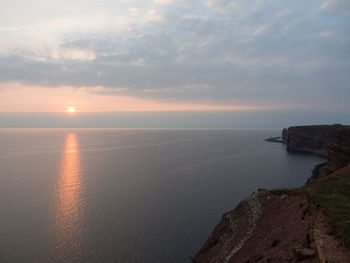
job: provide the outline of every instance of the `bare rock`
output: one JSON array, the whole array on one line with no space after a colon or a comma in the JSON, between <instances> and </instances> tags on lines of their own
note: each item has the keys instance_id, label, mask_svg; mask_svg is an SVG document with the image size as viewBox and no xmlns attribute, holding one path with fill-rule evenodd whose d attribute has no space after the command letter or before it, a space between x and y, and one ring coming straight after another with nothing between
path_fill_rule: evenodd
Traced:
<instances>
[{"instance_id":1,"label":"bare rock","mask_svg":"<svg viewBox=\"0 0 350 263\"><path fill-rule=\"evenodd\" d=\"M316 253L317 252L313 249L301 247L295 247L293 251L295 255L296 256L298 261L309 259L315 257Z\"/></svg>"}]
</instances>

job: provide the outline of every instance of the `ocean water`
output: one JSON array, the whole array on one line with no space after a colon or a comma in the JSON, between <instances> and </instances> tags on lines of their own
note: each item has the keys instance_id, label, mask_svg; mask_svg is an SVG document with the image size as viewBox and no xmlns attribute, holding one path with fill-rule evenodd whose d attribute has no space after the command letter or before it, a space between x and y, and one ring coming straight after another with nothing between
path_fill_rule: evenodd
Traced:
<instances>
[{"instance_id":1,"label":"ocean water","mask_svg":"<svg viewBox=\"0 0 350 263\"><path fill-rule=\"evenodd\" d=\"M280 135L280 130L253 130L153 129L1 129L0 137L0 262L50 263L55 262L190 262L189 257L194 255L204 243L224 212L233 209L240 200L259 188L300 187L308 178L314 165L324 160L312 155L290 154L282 144L265 142L263 138Z\"/></svg>"}]
</instances>

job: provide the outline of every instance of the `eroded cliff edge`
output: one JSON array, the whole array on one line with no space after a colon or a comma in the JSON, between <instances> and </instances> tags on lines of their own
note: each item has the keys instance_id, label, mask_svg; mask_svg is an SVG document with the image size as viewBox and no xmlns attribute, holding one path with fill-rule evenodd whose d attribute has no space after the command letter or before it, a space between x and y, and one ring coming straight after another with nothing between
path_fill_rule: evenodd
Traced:
<instances>
[{"instance_id":1,"label":"eroded cliff edge","mask_svg":"<svg viewBox=\"0 0 350 263\"><path fill-rule=\"evenodd\" d=\"M324 125L320 126L307 126L293 127L283 130L283 138L288 146L298 150L311 150L324 151L329 158L327 164L328 171L326 176L315 179L300 189L267 191L263 190L257 192L241 202L237 207L224 215L204 245L194 258L193 262L305 262L350 262L350 209L349 205L350 201L350 132L349 126L335 125Z\"/></svg>"}]
</instances>

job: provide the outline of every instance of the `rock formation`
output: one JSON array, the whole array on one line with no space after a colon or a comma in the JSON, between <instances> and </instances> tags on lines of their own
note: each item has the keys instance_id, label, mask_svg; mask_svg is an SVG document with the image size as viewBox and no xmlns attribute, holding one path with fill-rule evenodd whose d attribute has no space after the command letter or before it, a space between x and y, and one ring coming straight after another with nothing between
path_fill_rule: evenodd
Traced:
<instances>
[{"instance_id":1,"label":"rock formation","mask_svg":"<svg viewBox=\"0 0 350 263\"><path fill-rule=\"evenodd\" d=\"M319 262L316 253L317 249L313 232L316 218L318 218L320 211L316 206L309 201L305 195L287 195L283 193L276 193L269 191L263 191L254 195L255 201L253 206L248 204L249 200L244 200L233 210L225 214L205 244L193 260L193 262L206 263L213 262L229 262L233 263L244 262L295 262L300 259L304 262L314 263ZM259 211L254 218L251 216L252 210Z\"/></svg>"},{"instance_id":2,"label":"rock formation","mask_svg":"<svg viewBox=\"0 0 350 263\"><path fill-rule=\"evenodd\" d=\"M350 128L344 128L336 131L332 135L328 150L328 162L327 166L330 171L334 171L343 167L349 163L350 163Z\"/></svg>"},{"instance_id":3,"label":"rock formation","mask_svg":"<svg viewBox=\"0 0 350 263\"><path fill-rule=\"evenodd\" d=\"M345 126L338 124L332 125L320 125L302 126L298 126L290 127L282 131L282 138L287 146L287 150L292 151L296 151L311 152L322 156L327 157L327 150L329 145L331 141L332 136L336 131L344 128Z\"/></svg>"}]
</instances>

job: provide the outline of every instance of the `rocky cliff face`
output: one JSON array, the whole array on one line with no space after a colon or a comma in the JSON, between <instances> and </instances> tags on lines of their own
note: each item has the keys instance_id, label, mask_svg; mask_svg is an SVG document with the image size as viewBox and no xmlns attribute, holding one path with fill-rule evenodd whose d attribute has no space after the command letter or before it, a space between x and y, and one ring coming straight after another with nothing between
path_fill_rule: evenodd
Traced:
<instances>
[{"instance_id":1,"label":"rocky cliff face","mask_svg":"<svg viewBox=\"0 0 350 263\"><path fill-rule=\"evenodd\" d=\"M293 151L311 152L328 158L328 163L322 167L322 174L327 174L341 168L350 163L350 126L346 126L338 124L333 125L326 125L298 126L290 127L287 129L283 129L282 134L282 140L287 146L287 150ZM318 177L318 171L317 174L314 178Z\"/></svg>"},{"instance_id":2,"label":"rocky cliff face","mask_svg":"<svg viewBox=\"0 0 350 263\"><path fill-rule=\"evenodd\" d=\"M243 200L235 209L225 214L207 241L191 262L195 263L228 262L234 263L239 262L306 262L310 263L327 262L350 262L350 250L334 237L327 234L329 230L328 225L329 220L319 207L315 205L305 193L291 193L271 191L260 191ZM319 125L315 126L301 126L291 127L282 131L282 141L287 144L287 149L292 150L311 152L328 156L328 162L325 167L329 172L336 171L325 177L316 180L321 180L336 176L339 171L350 173L350 126L336 125Z\"/></svg>"},{"instance_id":3,"label":"rocky cliff face","mask_svg":"<svg viewBox=\"0 0 350 263\"><path fill-rule=\"evenodd\" d=\"M328 168L330 171L334 171L343 167L349 163L350 163L350 128L345 128L335 131L332 135L328 150Z\"/></svg>"},{"instance_id":4,"label":"rocky cliff face","mask_svg":"<svg viewBox=\"0 0 350 263\"><path fill-rule=\"evenodd\" d=\"M282 131L282 141L286 143L287 141L288 133L288 129L284 128Z\"/></svg>"},{"instance_id":5,"label":"rocky cliff face","mask_svg":"<svg viewBox=\"0 0 350 263\"><path fill-rule=\"evenodd\" d=\"M197 263L208 263L223 262L228 263L249 262L296 262L301 259L305 263L318 263L319 260L316 254L316 244L314 241L314 231L316 219L319 217L320 211L315 205L311 203L305 195L289 195L267 191L254 194L242 202L233 210L225 214L205 244L194 258L192 262Z\"/></svg>"},{"instance_id":6,"label":"rocky cliff face","mask_svg":"<svg viewBox=\"0 0 350 263\"><path fill-rule=\"evenodd\" d=\"M339 124L333 125L323 125L301 126L297 126L291 127L283 130L282 135L283 140L287 145L287 150L294 151L292 150L311 152L322 155L326 157L328 147L331 141L332 136L336 131L344 128L344 126Z\"/></svg>"},{"instance_id":7,"label":"rocky cliff face","mask_svg":"<svg viewBox=\"0 0 350 263\"><path fill-rule=\"evenodd\" d=\"M244 200L234 209L225 214L204 245L191 261L195 263L215 263L219 262L232 263L242 263L265 262L275 263L294 262L312 263L329 262L350 262L350 250L343 240L339 239L334 235L329 234L331 229L329 225L330 219L321 204L315 204L307 193L311 191L314 195L318 189L322 192L322 196L342 196L335 192L325 194L329 188L329 183L334 188L338 180L330 181L341 174L350 174L350 164L325 177L321 178L309 185L311 190L304 187L298 190L281 190L269 191L261 190ZM347 220L346 212L341 220Z\"/></svg>"}]
</instances>

